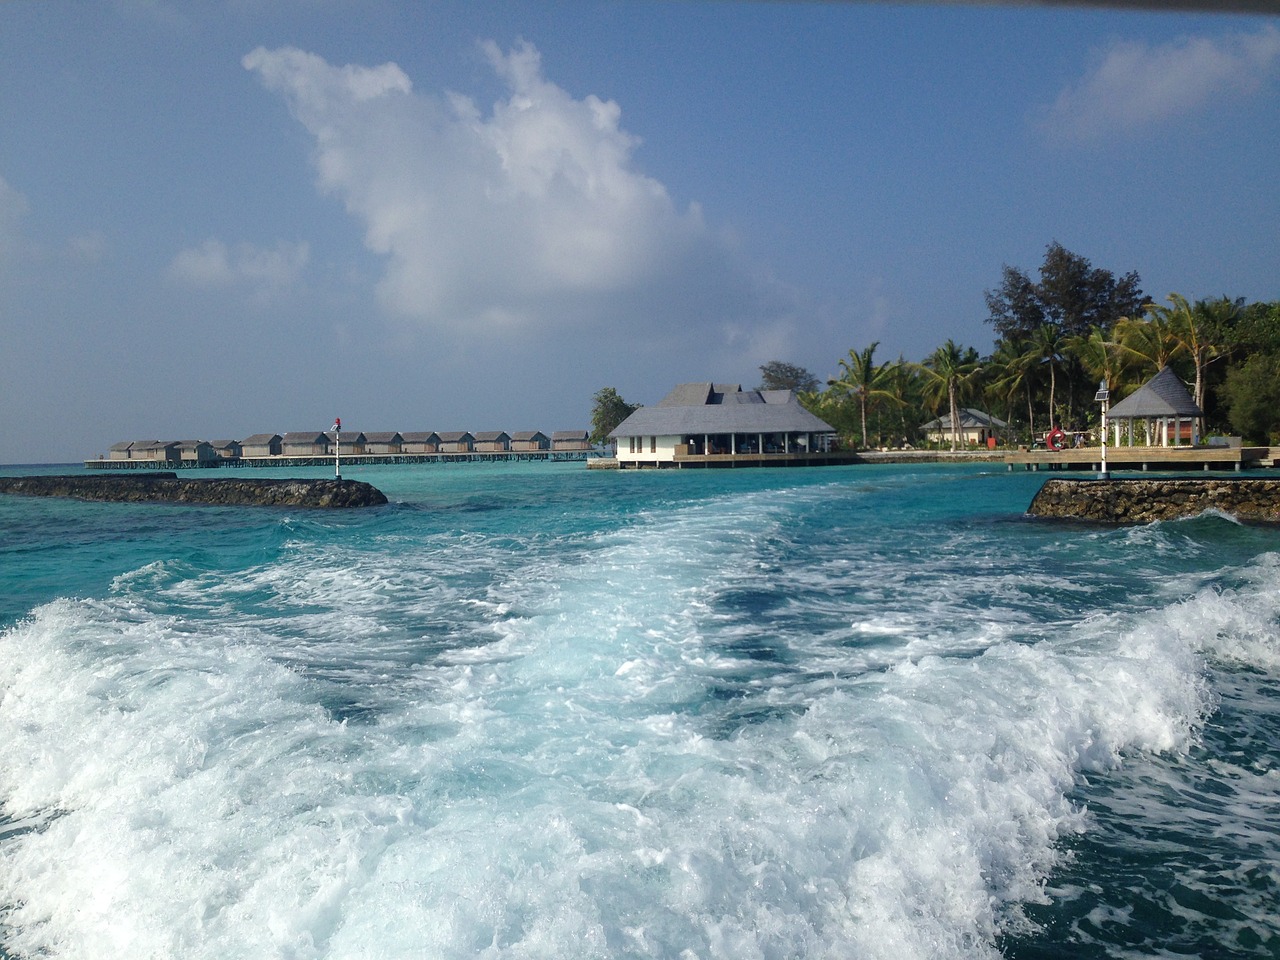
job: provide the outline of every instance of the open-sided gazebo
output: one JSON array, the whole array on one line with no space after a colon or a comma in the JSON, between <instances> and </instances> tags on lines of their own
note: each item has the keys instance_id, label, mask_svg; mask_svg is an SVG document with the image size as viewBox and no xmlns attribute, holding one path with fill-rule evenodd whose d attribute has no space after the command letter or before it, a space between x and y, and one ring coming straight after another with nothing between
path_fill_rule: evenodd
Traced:
<instances>
[{"instance_id":1,"label":"open-sided gazebo","mask_svg":"<svg viewBox=\"0 0 1280 960\"><path fill-rule=\"evenodd\" d=\"M1134 421L1143 421L1146 427L1145 434L1148 446L1179 446L1182 437L1184 420L1190 422L1190 445L1198 444L1197 427L1198 419L1204 415L1172 368L1164 367L1150 380L1109 410L1107 417L1114 429L1114 446L1121 446L1122 424L1127 423L1127 446L1134 446Z\"/></svg>"}]
</instances>

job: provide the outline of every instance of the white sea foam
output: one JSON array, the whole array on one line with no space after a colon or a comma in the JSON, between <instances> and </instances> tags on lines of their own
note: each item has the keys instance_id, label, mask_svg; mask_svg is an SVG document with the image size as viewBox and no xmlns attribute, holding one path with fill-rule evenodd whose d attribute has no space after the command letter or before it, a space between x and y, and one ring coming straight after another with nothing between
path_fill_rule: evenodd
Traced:
<instances>
[{"instance_id":1,"label":"white sea foam","mask_svg":"<svg viewBox=\"0 0 1280 960\"><path fill-rule=\"evenodd\" d=\"M1032 617L1048 578L1029 589L999 567L965 573L959 544L870 575L873 562L818 560L794 575L786 563L798 511L818 509L816 493L772 494L663 511L556 551L517 550L469 535L382 550L300 544L286 559L229 575L147 569L120 579L108 600L50 603L0 637L0 796L13 829L0 837L0 899L11 952L59 957L718 957L996 957L995 935L1027 927L1020 905L1041 901L1066 835L1090 826L1071 794L1083 774L1114 769L1128 754L1186 751L1215 699L1205 680L1205 658L1275 667L1276 564L1268 559L1249 588L1205 591L1168 611ZM972 588L989 581L1007 598L977 616ZM348 718L330 700L339 693L366 709ZM1260 774L1252 789L1275 798L1276 783Z\"/></svg>"}]
</instances>

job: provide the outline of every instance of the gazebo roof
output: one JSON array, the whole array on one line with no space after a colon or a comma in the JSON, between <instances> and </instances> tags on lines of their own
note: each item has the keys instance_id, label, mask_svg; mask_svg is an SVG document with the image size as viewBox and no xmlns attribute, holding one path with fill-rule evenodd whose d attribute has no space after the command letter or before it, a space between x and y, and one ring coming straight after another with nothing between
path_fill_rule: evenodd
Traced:
<instances>
[{"instance_id":1,"label":"gazebo roof","mask_svg":"<svg viewBox=\"0 0 1280 960\"><path fill-rule=\"evenodd\" d=\"M1170 367L1164 367L1154 377L1129 396L1112 407L1108 413L1109 419L1133 419L1167 417L1200 417L1202 413L1181 381Z\"/></svg>"}]
</instances>

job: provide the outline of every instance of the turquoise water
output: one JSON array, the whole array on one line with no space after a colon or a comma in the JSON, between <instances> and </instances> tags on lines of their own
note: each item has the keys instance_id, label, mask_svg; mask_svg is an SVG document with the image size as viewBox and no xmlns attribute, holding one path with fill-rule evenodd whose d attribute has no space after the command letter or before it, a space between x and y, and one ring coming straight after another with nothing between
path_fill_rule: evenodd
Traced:
<instances>
[{"instance_id":1,"label":"turquoise water","mask_svg":"<svg viewBox=\"0 0 1280 960\"><path fill-rule=\"evenodd\" d=\"M665 958L1280 957L1280 532L1216 516L1124 529L1053 525L1022 516L1043 476L954 466L605 473L571 463L344 469L388 493L389 506L346 513L0 499L0 950L10 958L661 957Z\"/></svg>"}]
</instances>

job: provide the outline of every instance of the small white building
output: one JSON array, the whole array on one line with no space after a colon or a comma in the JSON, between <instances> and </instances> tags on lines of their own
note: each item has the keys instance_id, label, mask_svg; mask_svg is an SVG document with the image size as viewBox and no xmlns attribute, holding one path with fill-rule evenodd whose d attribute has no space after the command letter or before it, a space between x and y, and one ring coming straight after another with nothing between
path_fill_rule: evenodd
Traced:
<instances>
[{"instance_id":1,"label":"small white building","mask_svg":"<svg viewBox=\"0 0 1280 960\"><path fill-rule=\"evenodd\" d=\"M1008 427L1007 423L983 411L972 408L961 408L959 412L959 427L958 436L961 444L985 446L990 438L999 438ZM947 414L922 425L921 429L929 442L942 443L950 443L952 438L951 415Z\"/></svg>"}]
</instances>

